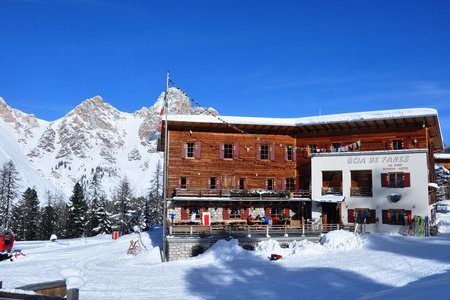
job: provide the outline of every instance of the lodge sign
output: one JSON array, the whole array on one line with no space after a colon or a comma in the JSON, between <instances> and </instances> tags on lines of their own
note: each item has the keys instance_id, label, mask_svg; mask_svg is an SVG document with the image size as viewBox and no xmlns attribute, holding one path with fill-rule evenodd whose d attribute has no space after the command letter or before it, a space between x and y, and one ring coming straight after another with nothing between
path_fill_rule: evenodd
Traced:
<instances>
[{"instance_id":1,"label":"lodge sign","mask_svg":"<svg viewBox=\"0 0 450 300\"><path fill-rule=\"evenodd\" d=\"M409 155L396 155L394 156L378 156L356 157L349 157L347 162L349 163L347 164L364 164L368 163L370 164L374 164L381 163L379 164L392 163L405 163L409 161Z\"/></svg>"}]
</instances>

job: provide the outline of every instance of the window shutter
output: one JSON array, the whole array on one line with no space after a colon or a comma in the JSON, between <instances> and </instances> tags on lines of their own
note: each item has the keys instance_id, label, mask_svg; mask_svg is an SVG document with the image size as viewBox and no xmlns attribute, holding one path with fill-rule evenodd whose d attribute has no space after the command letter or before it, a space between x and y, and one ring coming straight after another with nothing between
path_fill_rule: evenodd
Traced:
<instances>
[{"instance_id":1,"label":"window shutter","mask_svg":"<svg viewBox=\"0 0 450 300\"><path fill-rule=\"evenodd\" d=\"M225 144L221 143L219 145L219 160L223 160L224 158L224 145Z\"/></svg>"},{"instance_id":2,"label":"window shutter","mask_svg":"<svg viewBox=\"0 0 450 300\"><path fill-rule=\"evenodd\" d=\"M246 209L242 209L241 212L242 219L246 220L249 216L249 208L244 208Z\"/></svg>"},{"instance_id":3,"label":"window shutter","mask_svg":"<svg viewBox=\"0 0 450 300\"><path fill-rule=\"evenodd\" d=\"M285 146L284 151L284 161L288 161L288 147L290 146Z\"/></svg>"},{"instance_id":4,"label":"window shutter","mask_svg":"<svg viewBox=\"0 0 450 300\"><path fill-rule=\"evenodd\" d=\"M382 222L383 224L387 224L391 223L389 221L389 210L382 210Z\"/></svg>"},{"instance_id":5,"label":"window shutter","mask_svg":"<svg viewBox=\"0 0 450 300\"><path fill-rule=\"evenodd\" d=\"M376 210L372 209L373 210L369 209L369 214L367 218L367 222L370 224L376 223Z\"/></svg>"},{"instance_id":6,"label":"window shutter","mask_svg":"<svg viewBox=\"0 0 450 300\"><path fill-rule=\"evenodd\" d=\"M297 193L299 190L300 185L299 187L300 181L298 177L294 179L294 188Z\"/></svg>"},{"instance_id":7,"label":"window shutter","mask_svg":"<svg viewBox=\"0 0 450 300\"><path fill-rule=\"evenodd\" d=\"M355 223L355 210L353 209L348 209L348 223Z\"/></svg>"},{"instance_id":8,"label":"window shutter","mask_svg":"<svg viewBox=\"0 0 450 300\"><path fill-rule=\"evenodd\" d=\"M410 181L410 173L403 173L403 186L405 187L409 187L411 186Z\"/></svg>"},{"instance_id":9,"label":"window shutter","mask_svg":"<svg viewBox=\"0 0 450 300\"><path fill-rule=\"evenodd\" d=\"M286 190L286 178L282 178L281 181L281 189L282 191Z\"/></svg>"},{"instance_id":10,"label":"window shutter","mask_svg":"<svg viewBox=\"0 0 450 300\"><path fill-rule=\"evenodd\" d=\"M186 207L182 207L181 210L181 220L188 220L189 218L189 209Z\"/></svg>"},{"instance_id":11,"label":"window shutter","mask_svg":"<svg viewBox=\"0 0 450 300\"><path fill-rule=\"evenodd\" d=\"M269 217L270 219L271 215L271 208L270 207L266 207L264 211L265 216Z\"/></svg>"},{"instance_id":12,"label":"window shutter","mask_svg":"<svg viewBox=\"0 0 450 300\"><path fill-rule=\"evenodd\" d=\"M265 181L265 190L268 190L268 180L270 179L266 178Z\"/></svg>"},{"instance_id":13,"label":"window shutter","mask_svg":"<svg viewBox=\"0 0 450 300\"><path fill-rule=\"evenodd\" d=\"M407 139L403 139L402 141L402 145L403 149L409 149L409 143L408 145L409 140Z\"/></svg>"},{"instance_id":14,"label":"window shutter","mask_svg":"<svg viewBox=\"0 0 450 300\"><path fill-rule=\"evenodd\" d=\"M256 160L261 160L261 156L260 152L261 150L261 146L260 144L256 144Z\"/></svg>"},{"instance_id":15,"label":"window shutter","mask_svg":"<svg viewBox=\"0 0 450 300\"><path fill-rule=\"evenodd\" d=\"M412 221L412 211L410 210L404 210L405 220L407 221L408 225L411 225Z\"/></svg>"},{"instance_id":16,"label":"window shutter","mask_svg":"<svg viewBox=\"0 0 450 300\"><path fill-rule=\"evenodd\" d=\"M181 159L185 159L186 157L186 142L181 142L181 150L180 155Z\"/></svg>"},{"instance_id":17,"label":"window shutter","mask_svg":"<svg viewBox=\"0 0 450 300\"><path fill-rule=\"evenodd\" d=\"M210 189L211 187L211 178L208 178L207 183L206 189Z\"/></svg>"},{"instance_id":18,"label":"window shutter","mask_svg":"<svg viewBox=\"0 0 450 300\"><path fill-rule=\"evenodd\" d=\"M190 179L188 176L186 180L186 185L187 189L190 189Z\"/></svg>"},{"instance_id":19,"label":"window shutter","mask_svg":"<svg viewBox=\"0 0 450 300\"><path fill-rule=\"evenodd\" d=\"M220 190L221 188L221 186L220 177L217 177L216 180L216 188Z\"/></svg>"},{"instance_id":20,"label":"window shutter","mask_svg":"<svg viewBox=\"0 0 450 300\"><path fill-rule=\"evenodd\" d=\"M389 185L389 177L388 173L381 173L381 187L388 187Z\"/></svg>"},{"instance_id":21,"label":"window shutter","mask_svg":"<svg viewBox=\"0 0 450 300\"><path fill-rule=\"evenodd\" d=\"M180 188L181 186L181 177L178 177L177 184L177 188Z\"/></svg>"},{"instance_id":22,"label":"window shutter","mask_svg":"<svg viewBox=\"0 0 450 300\"><path fill-rule=\"evenodd\" d=\"M296 161L297 159L297 148L295 145L293 148L293 161Z\"/></svg>"},{"instance_id":23,"label":"window shutter","mask_svg":"<svg viewBox=\"0 0 450 300\"><path fill-rule=\"evenodd\" d=\"M223 220L229 220L230 218L230 213L229 208L225 207L223 209Z\"/></svg>"},{"instance_id":24,"label":"window shutter","mask_svg":"<svg viewBox=\"0 0 450 300\"><path fill-rule=\"evenodd\" d=\"M275 143L273 143L269 146L269 150L270 160L273 161L275 160Z\"/></svg>"},{"instance_id":25,"label":"window shutter","mask_svg":"<svg viewBox=\"0 0 450 300\"><path fill-rule=\"evenodd\" d=\"M199 141L195 143L195 159L200 159L201 153L201 142Z\"/></svg>"},{"instance_id":26,"label":"window shutter","mask_svg":"<svg viewBox=\"0 0 450 300\"><path fill-rule=\"evenodd\" d=\"M239 144L237 143L235 143L234 146L233 158L234 160L238 160L239 158Z\"/></svg>"}]
</instances>

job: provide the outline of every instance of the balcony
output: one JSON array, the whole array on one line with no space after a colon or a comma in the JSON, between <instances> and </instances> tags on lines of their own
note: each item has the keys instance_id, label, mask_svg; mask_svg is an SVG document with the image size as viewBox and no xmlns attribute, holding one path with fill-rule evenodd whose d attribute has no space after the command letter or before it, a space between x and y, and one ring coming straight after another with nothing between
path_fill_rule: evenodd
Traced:
<instances>
[{"instance_id":1,"label":"balcony","mask_svg":"<svg viewBox=\"0 0 450 300\"><path fill-rule=\"evenodd\" d=\"M342 187L322 187L322 195L336 195L341 196L343 195L343 191Z\"/></svg>"},{"instance_id":2,"label":"balcony","mask_svg":"<svg viewBox=\"0 0 450 300\"><path fill-rule=\"evenodd\" d=\"M373 195L372 187L351 187L350 190L350 196L355 197L372 197Z\"/></svg>"},{"instance_id":3,"label":"balcony","mask_svg":"<svg viewBox=\"0 0 450 300\"><path fill-rule=\"evenodd\" d=\"M187 189L175 188L173 192L173 197L215 197L238 198L302 198L311 198L311 190L286 191L260 190L253 190L247 189L243 190L233 189Z\"/></svg>"}]
</instances>

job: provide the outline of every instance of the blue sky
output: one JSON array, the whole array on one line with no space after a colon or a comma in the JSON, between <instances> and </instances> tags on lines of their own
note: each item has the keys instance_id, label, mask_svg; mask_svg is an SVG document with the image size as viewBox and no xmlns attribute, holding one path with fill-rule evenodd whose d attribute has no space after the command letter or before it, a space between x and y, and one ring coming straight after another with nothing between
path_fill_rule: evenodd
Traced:
<instances>
[{"instance_id":1,"label":"blue sky","mask_svg":"<svg viewBox=\"0 0 450 300\"><path fill-rule=\"evenodd\" d=\"M165 72L169 69L176 84L205 106L214 107L223 115L277 117L296 117L349 112L417 107L430 107L438 109L445 142L450 145L450 1L264 1L220 1L56 0L0 0L0 95L12 106L50 121L61 117L85 99L99 95L118 109L129 112L152 105L165 86Z\"/></svg>"}]
</instances>

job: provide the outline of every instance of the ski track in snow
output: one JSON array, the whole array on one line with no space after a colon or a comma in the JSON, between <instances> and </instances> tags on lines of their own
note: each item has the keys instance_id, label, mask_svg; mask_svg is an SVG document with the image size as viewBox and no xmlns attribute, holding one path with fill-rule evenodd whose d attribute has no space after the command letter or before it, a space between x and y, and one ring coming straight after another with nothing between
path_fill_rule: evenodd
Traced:
<instances>
[{"instance_id":1,"label":"ski track in snow","mask_svg":"<svg viewBox=\"0 0 450 300\"><path fill-rule=\"evenodd\" d=\"M0 275L4 288L9 289L22 285L62 279L61 272L68 268L78 268L85 283L80 290L80 299L179 299L183 298L196 299L246 299L250 298L287 299L342 299L366 297L385 298L410 285L420 290L427 286L430 276L446 276L445 284L432 291L443 296L450 292L448 285L450 278L450 234L429 238L406 237L398 235L370 234L362 240L347 232L337 232L323 245L306 242L298 242L288 249L281 248L273 241L262 242L255 252L246 251L239 247L236 241L220 241L204 254L187 260L161 263L159 247L151 247L160 236L161 230L150 232L152 239L146 233L142 233L142 240L149 250L136 256L125 254L131 240L139 239L136 234L127 235L114 242L109 235L71 240L18 242L15 248L21 248L26 255L12 262L5 261L0 263ZM271 262L266 258L272 253L283 254L283 259Z\"/></svg>"}]
</instances>

